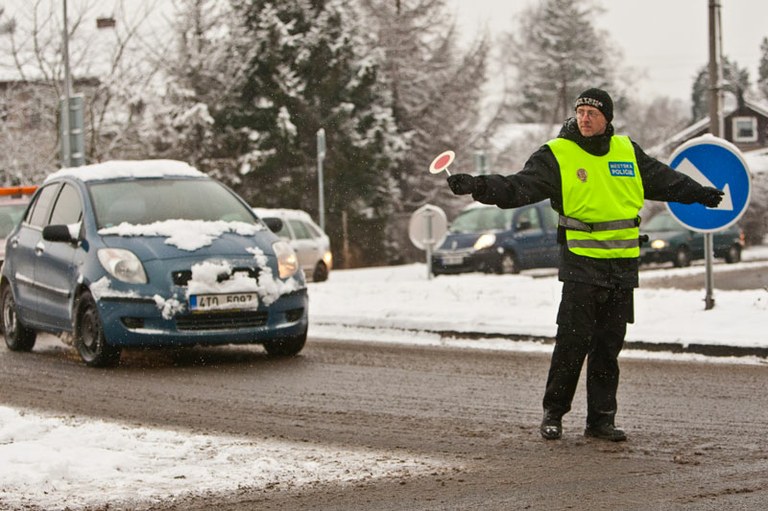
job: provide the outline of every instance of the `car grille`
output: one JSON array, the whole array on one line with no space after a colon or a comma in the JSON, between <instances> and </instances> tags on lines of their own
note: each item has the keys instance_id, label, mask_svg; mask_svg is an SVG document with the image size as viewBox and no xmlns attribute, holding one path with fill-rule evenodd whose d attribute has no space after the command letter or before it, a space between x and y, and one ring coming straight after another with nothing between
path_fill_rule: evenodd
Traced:
<instances>
[{"instance_id":1,"label":"car grille","mask_svg":"<svg viewBox=\"0 0 768 511\"><path fill-rule=\"evenodd\" d=\"M268 317L268 311L237 311L235 312L219 312L197 313L179 317L176 318L176 325L178 330L183 331L229 330L234 329L249 328L260 327L266 325Z\"/></svg>"},{"instance_id":2,"label":"car grille","mask_svg":"<svg viewBox=\"0 0 768 511\"><path fill-rule=\"evenodd\" d=\"M172 272L172 280L175 285L180 286L187 286L192 277L192 273L191 270L180 270ZM233 270L232 274L239 273L246 273L249 278L257 279L259 275L259 269L250 267L238 267ZM228 280L230 276L229 274L221 274L216 281L221 282Z\"/></svg>"}]
</instances>

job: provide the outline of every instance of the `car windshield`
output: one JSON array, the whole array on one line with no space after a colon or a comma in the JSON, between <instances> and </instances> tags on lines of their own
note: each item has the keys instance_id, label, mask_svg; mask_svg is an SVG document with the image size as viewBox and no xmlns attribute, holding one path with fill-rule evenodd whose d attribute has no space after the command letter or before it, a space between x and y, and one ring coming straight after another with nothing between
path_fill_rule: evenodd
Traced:
<instances>
[{"instance_id":1,"label":"car windshield","mask_svg":"<svg viewBox=\"0 0 768 511\"><path fill-rule=\"evenodd\" d=\"M464 233L479 232L493 230L501 230L505 229L508 223L508 212L495 207L471 208L463 212L458 215L451 224L450 231L457 233Z\"/></svg>"},{"instance_id":2,"label":"car windshield","mask_svg":"<svg viewBox=\"0 0 768 511\"><path fill-rule=\"evenodd\" d=\"M188 220L219 221L257 223L250 209L240 201L226 188L216 181L199 179L176 179L162 178L88 183L99 228L116 226L124 222L131 224L138 225L177 219Z\"/></svg>"},{"instance_id":3,"label":"car windshield","mask_svg":"<svg viewBox=\"0 0 768 511\"><path fill-rule=\"evenodd\" d=\"M650 232L675 231L683 230L682 226L675 218L668 214L661 213L653 217L646 223L642 223L642 230Z\"/></svg>"},{"instance_id":4,"label":"car windshield","mask_svg":"<svg viewBox=\"0 0 768 511\"><path fill-rule=\"evenodd\" d=\"M6 204L0 205L0 238L6 238L13 228L19 223L27 206L27 203L18 203L14 204Z\"/></svg>"}]
</instances>

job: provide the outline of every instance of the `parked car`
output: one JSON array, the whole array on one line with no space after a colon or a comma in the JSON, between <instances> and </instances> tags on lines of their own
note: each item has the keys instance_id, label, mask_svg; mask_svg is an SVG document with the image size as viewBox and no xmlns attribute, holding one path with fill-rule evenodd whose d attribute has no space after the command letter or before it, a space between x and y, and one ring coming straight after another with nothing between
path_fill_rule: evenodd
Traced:
<instances>
[{"instance_id":1,"label":"parked car","mask_svg":"<svg viewBox=\"0 0 768 511\"><path fill-rule=\"evenodd\" d=\"M464 209L451 223L445 240L432 254L432 271L434 275L473 272L518 273L521 269L558 266L560 249L557 243L557 231L558 215L546 200L535 204L512 209L501 209L497 207L475 203Z\"/></svg>"},{"instance_id":2,"label":"parked car","mask_svg":"<svg viewBox=\"0 0 768 511\"><path fill-rule=\"evenodd\" d=\"M327 280L333 265L330 240L326 233L314 222L309 214L303 210L289 209L279 209L253 208L258 216L264 220L279 218L282 222L282 227L275 233L280 237L288 242L296 253L301 267L307 279L314 282L319 282Z\"/></svg>"},{"instance_id":3,"label":"parked car","mask_svg":"<svg viewBox=\"0 0 768 511\"><path fill-rule=\"evenodd\" d=\"M158 160L150 161L118 161L61 170L48 177L33 198L22 222L10 234L0 282L0 307L7 347L15 351L31 351L39 331L70 335L82 360L89 366L117 366L122 348L261 343L269 355L288 356L298 353L305 345L308 323L307 289L293 249L269 230L240 197L220 183L182 162Z\"/></svg>"},{"instance_id":4,"label":"parked car","mask_svg":"<svg viewBox=\"0 0 768 511\"><path fill-rule=\"evenodd\" d=\"M687 228L678 221L667 211L662 211L647 221L642 222L640 228L641 234L648 235L648 241L642 244L640 252L641 263L661 263L672 262L675 267L688 267L693 260L704 259L704 234ZM735 225L723 230L713 233L713 255L717 258L724 258L727 263L735 263L741 261L741 254L744 244L743 232Z\"/></svg>"},{"instance_id":5,"label":"parked car","mask_svg":"<svg viewBox=\"0 0 768 511\"><path fill-rule=\"evenodd\" d=\"M29 204L31 197L37 188L36 186L17 186L15 187L0 187L0 265L4 261L5 255L5 244L7 236L20 221L28 204Z\"/></svg>"}]
</instances>

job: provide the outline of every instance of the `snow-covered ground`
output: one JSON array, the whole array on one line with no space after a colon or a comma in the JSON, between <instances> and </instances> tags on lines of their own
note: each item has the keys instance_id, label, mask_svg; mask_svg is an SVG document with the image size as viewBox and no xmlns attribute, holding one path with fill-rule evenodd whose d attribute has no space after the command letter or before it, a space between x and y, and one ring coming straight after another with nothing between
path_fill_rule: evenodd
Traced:
<instances>
[{"instance_id":1,"label":"snow-covered ground","mask_svg":"<svg viewBox=\"0 0 768 511\"><path fill-rule=\"evenodd\" d=\"M311 336L321 337L381 340L502 349L530 349L551 350L551 344L538 342L522 343L516 337L524 336L553 338L556 332L555 319L562 289L554 269L524 271L519 275L487 275L475 273L427 279L426 264L333 272L327 285L312 285L310 295ZM730 265L716 262L713 268L715 308L704 311L705 285L705 268L703 262L684 269L660 268L641 272L641 286L635 293L635 323L628 326L627 339L629 343L729 346L740 348L767 348L768 340L764 330L768 325L768 289L726 291L717 289L718 276L730 271L753 267L767 269L768 246L745 249L742 263ZM680 275L701 276L701 289L688 291L652 287L643 283ZM472 338L483 337L484 341L460 339L463 332ZM425 335L414 336L414 331L429 332Z\"/></svg>"},{"instance_id":2,"label":"snow-covered ground","mask_svg":"<svg viewBox=\"0 0 768 511\"><path fill-rule=\"evenodd\" d=\"M109 502L117 508L134 498L144 502L165 501L193 492L233 491L239 487L268 488L279 482L281 489L323 482L350 482L363 478L394 477L447 468L441 459L415 458L406 453L332 449L321 445L161 430L0 406L0 509L23 509L34 505L47 510L75 509ZM503 338L523 336L552 336L561 286L551 270L533 271L513 276L472 274L428 279L424 263L393 267L334 271L327 282L310 284L310 337L433 345L483 349L550 351L552 344ZM716 306L705 312L703 265L686 269L661 269L642 272L640 289L636 293L636 323L629 328L627 340L653 343L731 345L743 347L768 347L768 288L743 291L714 291ZM702 290L690 291L653 288L641 283L675 273L702 275ZM768 246L745 250L743 262L736 265L717 264L714 268L715 284L719 274L739 268L767 268ZM626 350L622 357L694 357L702 360L765 364L765 359L750 357L731 359ZM487 335L462 338L460 331Z\"/></svg>"}]
</instances>

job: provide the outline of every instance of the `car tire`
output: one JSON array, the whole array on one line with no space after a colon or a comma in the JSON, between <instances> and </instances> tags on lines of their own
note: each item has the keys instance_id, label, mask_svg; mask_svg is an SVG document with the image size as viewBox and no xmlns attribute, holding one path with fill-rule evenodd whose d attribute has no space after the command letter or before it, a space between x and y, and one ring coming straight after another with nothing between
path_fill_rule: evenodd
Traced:
<instances>
[{"instance_id":1,"label":"car tire","mask_svg":"<svg viewBox=\"0 0 768 511\"><path fill-rule=\"evenodd\" d=\"M519 264L516 259L514 253L509 252L505 252L500 259L499 262L497 273L502 274L518 274L520 271Z\"/></svg>"},{"instance_id":2,"label":"car tire","mask_svg":"<svg viewBox=\"0 0 768 511\"><path fill-rule=\"evenodd\" d=\"M12 351L27 352L32 350L35 344L37 335L35 331L26 327L20 320L16 312L16 306L11 286L7 284L3 286L0 299L2 309L2 324L6 345Z\"/></svg>"},{"instance_id":3,"label":"car tire","mask_svg":"<svg viewBox=\"0 0 768 511\"><path fill-rule=\"evenodd\" d=\"M91 367L114 367L119 364L121 349L108 344L105 337L103 327L99 315L97 305L90 292L84 291L78 299L75 308L75 334L74 345L84 363Z\"/></svg>"},{"instance_id":4,"label":"car tire","mask_svg":"<svg viewBox=\"0 0 768 511\"><path fill-rule=\"evenodd\" d=\"M691 262L691 257L690 252L687 247L679 247L675 253L673 263L675 267L686 267L690 266Z\"/></svg>"},{"instance_id":5,"label":"car tire","mask_svg":"<svg viewBox=\"0 0 768 511\"><path fill-rule=\"evenodd\" d=\"M264 343L264 347L269 356L277 358L278 357L291 357L297 355L303 348L306 342L307 336L306 330L303 334L275 339Z\"/></svg>"},{"instance_id":6,"label":"car tire","mask_svg":"<svg viewBox=\"0 0 768 511\"><path fill-rule=\"evenodd\" d=\"M728 250L725 257L725 261L730 264L737 263L741 261L741 247L738 245L731 245Z\"/></svg>"},{"instance_id":7,"label":"car tire","mask_svg":"<svg viewBox=\"0 0 768 511\"><path fill-rule=\"evenodd\" d=\"M318 262L314 270L312 280L313 278L313 282L318 282L327 281L329 274L327 266L322 262Z\"/></svg>"}]
</instances>

